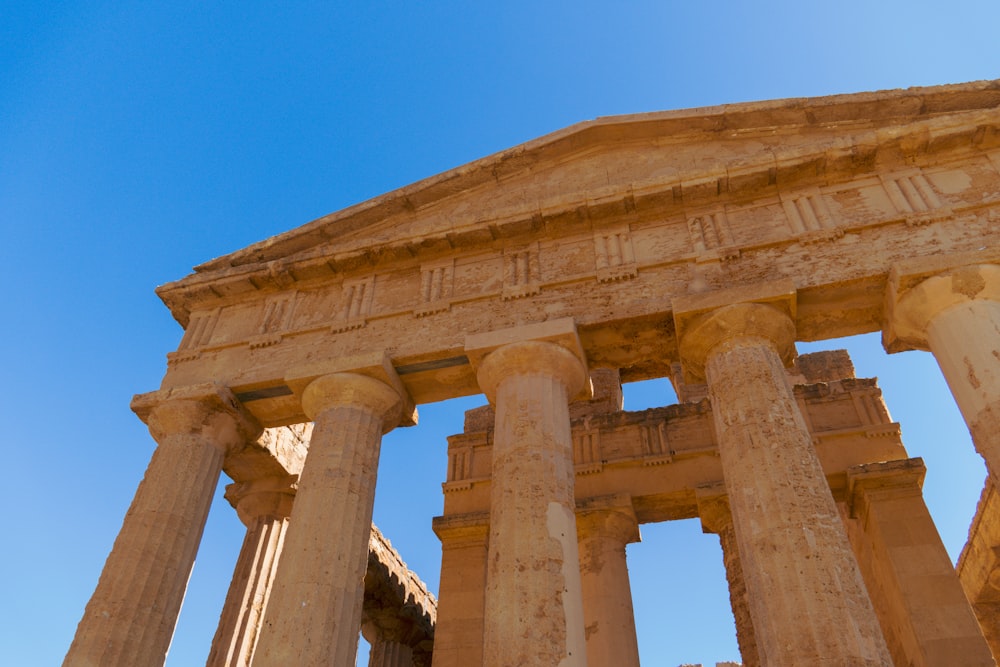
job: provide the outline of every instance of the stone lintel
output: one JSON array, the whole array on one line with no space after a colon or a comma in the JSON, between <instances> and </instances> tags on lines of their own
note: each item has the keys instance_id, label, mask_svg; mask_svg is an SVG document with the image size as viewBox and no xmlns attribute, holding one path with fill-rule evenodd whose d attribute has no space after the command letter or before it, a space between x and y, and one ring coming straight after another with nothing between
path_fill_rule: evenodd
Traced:
<instances>
[{"instance_id":1,"label":"stone lintel","mask_svg":"<svg viewBox=\"0 0 1000 667\"><path fill-rule=\"evenodd\" d=\"M990 638L1000 639L996 621L991 609L1000 604L1000 523L996 520L1000 507L1000 497L992 480L988 475L969 529L968 539L959 557L956 568L964 590L971 603L977 607L983 605L990 605L990 622L984 625L984 629Z\"/></svg>"},{"instance_id":2,"label":"stone lintel","mask_svg":"<svg viewBox=\"0 0 1000 667\"><path fill-rule=\"evenodd\" d=\"M298 475L302 469L312 431L312 422L286 426L267 428L256 441L249 441L241 448L228 453L223 464L223 471L236 482L247 482L264 478L276 478L288 475Z\"/></svg>"},{"instance_id":3,"label":"stone lintel","mask_svg":"<svg viewBox=\"0 0 1000 667\"><path fill-rule=\"evenodd\" d=\"M927 350L927 342L922 332L915 332L900 322L899 311L903 299L913 289L929 278L967 267L984 264L1000 264L1000 247L985 247L978 251L962 252L925 256L903 260L893 264L888 277L884 307L885 313L882 335L883 346L889 354L917 349Z\"/></svg>"},{"instance_id":4,"label":"stone lintel","mask_svg":"<svg viewBox=\"0 0 1000 667\"><path fill-rule=\"evenodd\" d=\"M286 373L285 382L300 401L307 386L319 377L337 373L352 373L369 377L380 381L393 388L399 395L403 403L400 426L415 426L418 419L415 403L399 377L387 352L381 351L336 358L292 368Z\"/></svg>"},{"instance_id":5,"label":"stone lintel","mask_svg":"<svg viewBox=\"0 0 1000 667\"><path fill-rule=\"evenodd\" d=\"M134 395L130 404L131 409L146 424L155 408L170 401L190 401L202 403L207 409L229 414L246 440L254 440L261 434L262 428L256 419L242 404L228 387L219 383L202 383L198 384L181 386Z\"/></svg>"},{"instance_id":6,"label":"stone lintel","mask_svg":"<svg viewBox=\"0 0 1000 667\"><path fill-rule=\"evenodd\" d=\"M862 513L864 505L864 496L874 493L885 492L902 492L919 493L927 470L921 457L913 458L857 465L847 468L847 497L851 511L851 518L857 518Z\"/></svg>"},{"instance_id":7,"label":"stone lintel","mask_svg":"<svg viewBox=\"0 0 1000 667\"><path fill-rule=\"evenodd\" d=\"M1000 263L1000 247L989 247L977 251L963 252L956 252L940 255L932 255L906 259L893 264L889 277L889 284L895 288L897 293L902 293L918 284L925 279L938 274L966 266L981 264L993 264Z\"/></svg>"},{"instance_id":8,"label":"stone lintel","mask_svg":"<svg viewBox=\"0 0 1000 667\"><path fill-rule=\"evenodd\" d=\"M794 320L796 316L796 286L789 278L749 285L733 287L704 293L677 297L672 300L672 308L677 329L677 339L682 338L694 320L702 315L728 305L747 303L758 303L770 305L778 308L787 314Z\"/></svg>"},{"instance_id":9,"label":"stone lintel","mask_svg":"<svg viewBox=\"0 0 1000 667\"><path fill-rule=\"evenodd\" d=\"M684 359L685 336L701 325L707 316L727 306L743 304L759 304L769 306L786 315L794 324L797 313L797 293L795 285L791 279L782 279L750 285L728 288L700 294L683 296L673 299L672 306L677 341L681 349L680 353L685 383L696 384L703 379L700 369L691 369L691 359ZM783 359L788 367L794 362L794 352Z\"/></svg>"},{"instance_id":10,"label":"stone lintel","mask_svg":"<svg viewBox=\"0 0 1000 667\"><path fill-rule=\"evenodd\" d=\"M570 397L571 400L589 400L593 395L593 387L590 381L586 355L578 334L575 322L572 318L561 318L542 322L521 325L509 328L467 335L465 341L465 351L471 365L477 372L486 356L495 350L509 344L524 342L545 342L555 344L569 350L581 363L588 378L579 394Z\"/></svg>"}]
</instances>

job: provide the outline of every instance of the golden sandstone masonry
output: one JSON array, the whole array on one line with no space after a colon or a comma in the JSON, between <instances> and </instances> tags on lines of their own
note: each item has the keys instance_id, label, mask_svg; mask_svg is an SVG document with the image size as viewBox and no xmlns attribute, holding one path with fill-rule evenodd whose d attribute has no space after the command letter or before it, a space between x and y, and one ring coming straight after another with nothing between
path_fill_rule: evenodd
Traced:
<instances>
[{"instance_id":1,"label":"golden sandstone masonry","mask_svg":"<svg viewBox=\"0 0 1000 667\"><path fill-rule=\"evenodd\" d=\"M624 545L639 540L642 523L699 517L705 531L720 535L743 665L993 665L1000 652L1000 504L994 491L1000 459L1000 81L615 117L589 121L422 181L202 265L190 276L157 290L186 333L158 390L135 397L132 407L159 443L64 663L69 666L158 665L164 660L215 486L222 471L235 480L226 493L248 531L209 659L209 665L354 665L359 632L372 643L370 665L395 667L639 665ZM952 566L921 497L924 463L907 455L874 381L856 378L845 352L796 356L795 344L881 330L886 351L927 350L935 356L991 474L957 570ZM432 521L443 549L439 605L371 524L380 442L385 431L416 424L418 404L484 392L491 406L467 412L465 432L449 438L443 514ZM621 382L670 377L680 403L640 412L622 411Z\"/></svg>"}]
</instances>

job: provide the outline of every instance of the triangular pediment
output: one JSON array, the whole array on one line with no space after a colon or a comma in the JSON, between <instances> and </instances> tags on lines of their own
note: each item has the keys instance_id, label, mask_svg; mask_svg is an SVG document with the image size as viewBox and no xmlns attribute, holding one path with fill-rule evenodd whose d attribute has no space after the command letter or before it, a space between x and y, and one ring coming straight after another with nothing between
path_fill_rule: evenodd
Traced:
<instances>
[{"instance_id":1,"label":"triangular pediment","mask_svg":"<svg viewBox=\"0 0 1000 667\"><path fill-rule=\"evenodd\" d=\"M864 139L875 140L874 132L947 115L989 110L1000 106L1000 82L979 82L970 84L813 98L735 104L707 108L607 117L584 122L416 183L318 219L293 230L203 264L196 270L207 271L250 263L274 261L319 248L331 253L439 234L502 217L541 215L560 207L668 184L680 186L747 170L771 160L779 170L782 162L813 161L825 154ZM917 133L929 133L932 127L911 127Z\"/></svg>"},{"instance_id":2,"label":"triangular pediment","mask_svg":"<svg viewBox=\"0 0 1000 667\"><path fill-rule=\"evenodd\" d=\"M420 256L422 262L472 244L501 244L547 229L579 224L600 228L628 216L698 215L699 210L856 179L869 173L907 167L923 157L996 142L1000 81L870 93L737 104L709 108L608 117L584 122L366 201L196 267L196 274L162 287L158 293L183 323L191 300L213 283L241 275L257 288L270 280L280 289L311 274L308 267L320 263L337 274Z\"/></svg>"}]
</instances>

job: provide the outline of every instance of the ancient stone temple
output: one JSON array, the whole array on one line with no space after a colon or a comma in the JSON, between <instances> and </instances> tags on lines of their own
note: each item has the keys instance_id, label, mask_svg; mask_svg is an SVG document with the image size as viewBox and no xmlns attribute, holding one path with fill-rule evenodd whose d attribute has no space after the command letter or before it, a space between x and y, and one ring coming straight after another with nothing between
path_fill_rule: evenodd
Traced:
<instances>
[{"instance_id":1,"label":"ancient stone temple","mask_svg":"<svg viewBox=\"0 0 1000 667\"><path fill-rule=\"evenodd\" d=\"M226 494L248 529L208 664L349 667L361 632L373 645L370 664L389 667L633 666L639 660L624 546L639 539L639 524L695 517L721 541L743 665L992 665L1000 650L1000 507L994 485L1000 470L1000 81L605 118L581 124L400 189L202 265L157 292L186 332L158 390L136 396L131 404L158 444L64 663L69 666L162 665L217 482L222 471L234 480ZM921 497L924 463L906 452L874 380L856 378L845 352L797 356L795 344L881 330L886 351L928 350L938 362L991 475L956 572ZM449 438L443 514L431 522L443 548L438 602L371 524L381 436L389 430L416 424L418 404L483 393L490 405L467 413L464 432ZM670 377L680 403L640 412L622 411L621 383Z\"/></svg>"}]
</instances>

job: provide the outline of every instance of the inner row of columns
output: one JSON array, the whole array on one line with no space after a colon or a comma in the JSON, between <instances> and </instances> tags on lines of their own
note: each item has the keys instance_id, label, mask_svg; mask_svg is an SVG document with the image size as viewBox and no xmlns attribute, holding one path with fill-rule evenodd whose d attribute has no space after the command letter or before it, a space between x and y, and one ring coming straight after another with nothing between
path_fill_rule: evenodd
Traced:
<instances>
[{"instance_id":1,"label":"inner row of columns","mask_svg":"<svg viewBox=\"0 0 1000 667\"><path fill-rule=\"evenodd\" d=\"M704 374L709 388L723 469L760 655L764 664L890 664L887 650L805 426L783 373L783 359L794 353L794 323L786 312L763 303L741 303L712 310L699 318L680 342L693 372ZM485 664L586 664L579 557L573 499L573 467L567 404L587 378L585 359L563 345L531 339L498 346L480 359L479 383L497 409L484 646ZM363 581L381 435L398 424L403 403L399 385L359 373L336 372L311 380L302 394L303 408L316 425L265 618L254 664L353 665L361 611ZM210 399L174 396L142 414L159 444L64 664L159 664L164 656L225 452L260 429L231 396ZM963 268L900 291L892 317L922 335L936 356L993 476L999 470L1000 356L990 350L1000 326L999 269L990 265ZM154 553L142 544L164 513L174 513L181 535L169 553ZM142 593L163 596L161 604L120 589L124 580L131 586L143 577ZM954 345L959 332L967 340L964 348ZM126 622L107 622L111 611Z\"/></svg>"}]
</instances>

